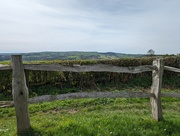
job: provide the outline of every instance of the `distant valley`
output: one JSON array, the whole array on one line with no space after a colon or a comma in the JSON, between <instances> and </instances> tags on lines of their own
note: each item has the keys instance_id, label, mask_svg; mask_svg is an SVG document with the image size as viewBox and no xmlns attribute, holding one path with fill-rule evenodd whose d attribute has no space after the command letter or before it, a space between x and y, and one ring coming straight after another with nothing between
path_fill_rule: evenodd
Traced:
<instances>
[{"instance_id":1,"label":"distant valley","mask_svg":"<svg viewBox=\"0 0 180 136\"><path fill-rule=\"evenodd\" d=\"M104 53L96 52L79 52L73 51L71 52L42 52L24 53L19 53L23 56L23 60L25 61L29 61L46 60L90 60L95 59L99 60L106 59L110 59L127 58L138 58L146 56L147 55L137 54L128 54L120 53L108 52ZM0 61L6 61L10 60L10 55L11 57L12 53L0 53Z\"/></svg>"}]
</instances>

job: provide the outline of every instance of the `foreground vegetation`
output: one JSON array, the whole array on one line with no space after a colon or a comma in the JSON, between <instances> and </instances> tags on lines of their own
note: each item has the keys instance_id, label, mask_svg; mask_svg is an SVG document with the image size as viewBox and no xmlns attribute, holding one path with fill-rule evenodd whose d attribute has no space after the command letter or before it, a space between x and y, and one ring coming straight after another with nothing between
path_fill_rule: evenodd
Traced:
<instances>
[{"instance_id":1,"label":"foreground vegetation","mask_svg":"<svg viewBox=\"0 0 180 136\"><path fill-rule=\"evenodd\" d=\"M180 100L171 98L163 98L162 103L164 116L164 120L162 122L158 122L154 121L151 117L151 109L149 99L139 99L135 98L131 99L111 99L105 98L107 99L86 99L66 100L62 101L48 102L37 104L33 104L29 106L30 117L31 121L32 129L28 133L19 135L40 136L112 136L127 136L125 135L134 136L150 136L154 135L163 136L180 136ZM0 135L5 136L11 136L16 135L16 122L15 117L14 108L0 108Z\"/></svg>"},{"instance_id":2,"label":"foreground vegetation","mask_svg":"<svg viewBox=\"0 0 180 136\"><path fill-rule=\"evenodd\" d=\"M142 136L146 135L169 136L169 135L176 136L180 136L180 100L171 98L163 98L162 101L164 121L158 122L154 121L151 117L150 99L106 99L82 99L48 102L37 104L33 104L29 106L29 110L32 128L26 133L19 135L26 136L26 135L33 136L108 136L127 136ZM136 74L131 74L100 72L93 73L93 72L82 73L64 72L30 71L25 70L26 78L29 91L31 97L48 94L53 94L53 95L72 92L93 91L143 91L148 92L152 82L151 80L152 74L151 72ZM0 136L16 136L16 122L14 108L0 108ZM98 63L115 65L120 66L127 66L152 65L152 58L149 59L127 59L103 61L57 61L52 62L66 65L77 64L98 64ZM0 82L0 100L12 100L11 89L12 75L12 71L1 71L0 76L2 79ZM180 92L180 87L179 80L180 82L179 74L167 71L165 71L163 79L163 88L162 92L168 92L173 89L173 92ZM179 58L168 58L164 61L167 66L179 67ZM45 63L51 63L50 61Z\"/></svg>"}]
</instances>

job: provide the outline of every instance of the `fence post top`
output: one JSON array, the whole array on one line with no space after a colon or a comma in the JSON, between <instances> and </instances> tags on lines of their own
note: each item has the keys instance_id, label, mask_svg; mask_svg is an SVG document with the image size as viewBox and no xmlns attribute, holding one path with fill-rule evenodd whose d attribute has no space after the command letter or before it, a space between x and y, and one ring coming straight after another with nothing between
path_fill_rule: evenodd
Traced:
<instances>
[{"instance_id":1,"label":"fence post top","mask_svg":"<svg viewBox=\"0 0 180 136\"><path fill-rule=\"evenodd\" d=\"M16 55L11 55L11 60L17 59L22 60L22 55L18 54L14 54Z\"/></svg>"},{"instance_id":2,"label":"fence post top","mask_svg":"<svg viewBox=\"0 0 180 136\"><path fill-rule=\"evenodd\" d=\"M15 54L11 55L11 57L15 57L22 56L21 54Z\"/></svg>"}]
</instances>

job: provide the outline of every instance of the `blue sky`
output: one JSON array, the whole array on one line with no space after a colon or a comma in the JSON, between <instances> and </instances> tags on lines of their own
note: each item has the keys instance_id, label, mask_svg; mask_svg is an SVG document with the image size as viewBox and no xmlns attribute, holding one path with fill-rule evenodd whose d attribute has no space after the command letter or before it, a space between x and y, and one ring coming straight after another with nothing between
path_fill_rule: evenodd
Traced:
<instances>
[{"instance_id":1,"label":"blue sky","mask_svg":"<svg viewBox=\"0 0 180 136\"><path fill-rule=\"evenodd\" d=\"M0 53L6 53L11 52L15 53L26 52L57 51L88 51L109 52L132 53L145 54L149 49L153 49L158 54L175 54L180 53L180 0L0 0Z\"/></svg>"}]
</instances>

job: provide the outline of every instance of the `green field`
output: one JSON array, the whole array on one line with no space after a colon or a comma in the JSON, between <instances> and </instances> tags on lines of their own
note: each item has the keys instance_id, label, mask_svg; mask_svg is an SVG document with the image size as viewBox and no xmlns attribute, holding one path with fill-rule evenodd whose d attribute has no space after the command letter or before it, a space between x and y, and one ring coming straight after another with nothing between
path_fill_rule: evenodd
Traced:
<instances>
[{"instance_id":1,"label":"green field","mask_svg":"<svg viewBox=\"0 0 180 136\"><path fill-rule=\"evenodd\" d=\"M127 58L137 58L147 56L144 54L130 54L120 53L108 52L104 53L98 52L84 52L73 51L69 52L41 52L23 53L19 53L23 55L23 60L27 61L42 60L85 60L102 59L110 59ZM15 53L0 53L0 61L10 60L10 56Z\"/></svg>"},{"instance_id":2,"label":"green field","mask_svg":"<svg viewBox=\"0 0 180 136\"><path fill-rule=\"evenodd\" d=\"M30 131L25 134L21 134L22 136L26 135L33 136L171 136L180 136L180 100L171 98L163 98L162 103L164 119L163 121L159 122L154 121L151 117L151 110L150 103L149 99L141 99L135 98L127 99L123 98L115 99L104 98L102 99L83 99L67 100L51 102L47 102L38 104L31 104L29 107L30 118L32 127ZM15 117L14 108L0 108L0 136L16 136L16 122Z\"/></svg>"}]
</instances>

